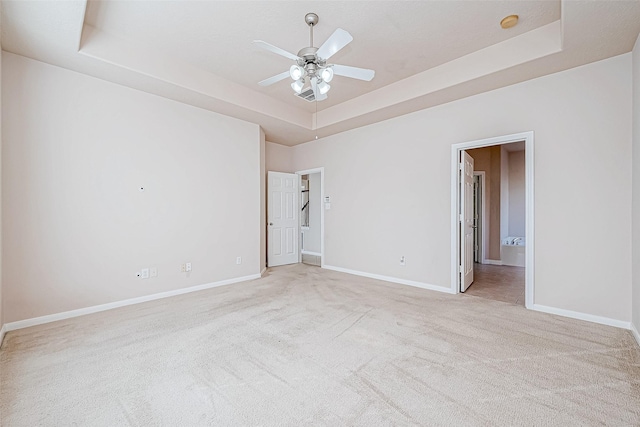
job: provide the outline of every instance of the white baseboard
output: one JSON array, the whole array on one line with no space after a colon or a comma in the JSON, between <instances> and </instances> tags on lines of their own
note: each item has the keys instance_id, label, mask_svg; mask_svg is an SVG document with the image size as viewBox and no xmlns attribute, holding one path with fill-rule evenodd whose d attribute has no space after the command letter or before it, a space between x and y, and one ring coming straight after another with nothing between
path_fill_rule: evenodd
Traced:
<instances>
[{"instance_id":1,"label":"white baseboard","mask_svg":"<svg viewBox=\"0 0 640 427\"><path fill-rule=\"evenodd\" d=\"M583 313L536 304L534 304L531 310L577 319L620 328L630 330L631 328L631 323L615 319Z\"/></svg>"},{"instance_id":2,"label":"white baseboard","mask_svg":"<svg viewBox=\"0 0 640 427\"><path fill-rule=\"evenodd\" d=\"M482 263L484 264L493 265L499 265L499 266L503 265L502 261L500 260L484 259Z\"/></svg>"},{"instance_id":3,"label":"white baseboard","mask_svg":"<svg viewBox=\"0 0 640 427\"><path fill-rule=\"evenodd\" d=\"M352 270L340 267L331 266L327 265L323 265L323 268L344 273L356 275L384 281L406 285L420 288L430 290L452 294L454 293L450 287L445 287L419 282L409 280L386 276L364 272Z\"/></svg>"},{"instance_id":4,"label":"white baseboard","mask_svg":"<svg viewBox=\"0 0 640 427\"><path fill-rule=\"evenodd\" d=\"M301 253L303 254L317 256L321 257L322 255L321 253L309 251L302 250Z\"/></svg>"},{"instance_id":5,"label":"white baseboard","mask_svg":"<svg viewBox=\"0 0 640 427\"><path fill-rule=\"evenodd\" d=\"M633 323L631 323L631 330L635 338L638 345L640 346L640 333ZM1 345L1 341L0 339L0 343Z\"/></svg>"},{"instance_id":6,"label":"white baseboard","mask_svg":"<svg viewBox=\"0 0 640 427\"><path fill-rule=\"evenodd\" d=\"M6 325L2 325L2 327L0 327L0 348L1 348L6 331L7 333Z\"/></svg>"},{"instance_id":7,"label":"white baseboard","mask_svg":"<svg viewBox=\"0 0 640 427\"><path fill-rule=\"evenodd\" d=\"M200 285L144 296L120 301L88 307L64 312L33 318L7 323L2 327L6 332L38 325L72 318L117 308L151 301L180 295L212 288L246 281L261 278L259 274L245 276L201 285Z\"/></svg>"}]
</instances>

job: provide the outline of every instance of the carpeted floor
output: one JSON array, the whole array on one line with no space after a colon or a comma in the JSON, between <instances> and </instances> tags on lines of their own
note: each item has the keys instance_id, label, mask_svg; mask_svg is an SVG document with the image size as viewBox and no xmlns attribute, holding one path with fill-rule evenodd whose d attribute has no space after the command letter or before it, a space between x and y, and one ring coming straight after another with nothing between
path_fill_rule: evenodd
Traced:
<instances>
[{"instance_id":1,"label":"carpeted floor","mask_svg":"<svg viewBox=\"0 0 640 427\"><path fill-rule=\"evenodd\" d=\"M628 331L530 311L516 305L474 297L439 293L357 277L300 264L270 269L264 278L7 333L0 355L0 418L2 426L96 426L361 425L506 425L640 425L640 349Z\"/></svg>"}]
</instances>

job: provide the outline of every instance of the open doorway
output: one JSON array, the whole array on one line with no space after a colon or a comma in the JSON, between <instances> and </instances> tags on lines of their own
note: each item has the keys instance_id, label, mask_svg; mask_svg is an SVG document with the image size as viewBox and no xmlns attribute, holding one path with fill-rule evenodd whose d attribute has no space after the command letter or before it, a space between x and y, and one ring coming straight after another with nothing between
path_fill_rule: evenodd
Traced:
<instances>
[{"instance_id":1,"label":"open doorway","mask_svg":"<svg viewBox=\"0 0 640 427\"><path fill-rule=\"evenodd\" d=\"M300 238L300 262L321 267L323 266L324 239L324 192L323 190L324 172L323 168L312 169L296 172L300 177L300 230L299 234Z\"/></svg>"},{"instance_id":2,"label":"open doorway","mask_svg":"<svg viewBox=\"0 0 640 427\"><path fill-rule=\"evenodd\" d=\"M523 305L529 308L533 307L533 132L455 144L452 148L452 291Z\"/></svg>"}]
</instances>

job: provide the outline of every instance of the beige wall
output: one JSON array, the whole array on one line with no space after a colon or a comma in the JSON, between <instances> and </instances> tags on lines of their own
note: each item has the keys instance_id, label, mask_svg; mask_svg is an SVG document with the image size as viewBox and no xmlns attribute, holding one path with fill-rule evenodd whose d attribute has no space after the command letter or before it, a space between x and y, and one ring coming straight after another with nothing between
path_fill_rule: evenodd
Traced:
<instances>
[{"instance_id":1,"label":"beige wall","mask_svg":"<svg viewBox=\"0 0 640 427\"><path fill-rule=\"evenodd\" d=\"M286 146L279 144L266 141L266 167L267 171L283 172L290 173L295 172L292 162L292 151L291 147Z\"/></svg>"},{"instance_id":2,"label":"beige wall","mask_svg":"<svg viewBox=\"0 0 640 427\"><path fill-rule=\"evenodd\" d=\"M474 159L474 171L485 171L485 197L486 207L485 211L487 215L485 221L488 230L484 230L486 247L484 249L485 258L491 260L501 260L500 250L501 198L501 146L491 146L467 151Z\"/></svg>"},{"instance_id":3,"label":"beige wall","mask_svg":"<svg viewBox=\"0 0 640 427\"><path fill-rule=\"evenodd\" d=\"M3 274L5 321L9 322L255 274L260 272L260 130L258 126L5 52L2 75L4 136L2 157L4 264ZM145 267L158 267L158 278L137 279L135 273ZM180 272L180 263L191 262L194 270L189 274ZM242 265L236 265L236 256L242 256Z\"/></svg>"},{"instance_id":4,"label":"beige wall","mask_svg":"<svg viewBox=\"0 0 640 427\"><path fill-rule=\"evenodd\" d=\"M633 227L632 235L633 249L633 296L632 300L633 312L633 323L637 331L640 331L640 35L635 44L632 55L633 59L633 143Z\"/></svg>"},{"instance_id":5,"label":"beige wall","mask_svg":"<svg viewBox=\"0 0 640 427\"><path fill-rule=\"evenodd\" d=\"M627 54L446 104L294 147L293 164L296 170L325 166L325 194L331 197L332 209L325 212L325 261L328 265L426 283L449 288L451 259L450 211L451 193L451 144L526 131L535 131L535 303L623 321L630 321L631 273L631 160L631 55ZM399 266L400 255L406 255L406 266Z\"/></svg>"},{"instance_id":6,"label":"beige wall","mask_svg":"<svg viewBox=\"0 0 640 427\"><path fill-rule=\"evenodd\" d=\"M525 180L525 151L508 152L508 236L525 236L526 195Z\"/></svg>"}]
</instances>

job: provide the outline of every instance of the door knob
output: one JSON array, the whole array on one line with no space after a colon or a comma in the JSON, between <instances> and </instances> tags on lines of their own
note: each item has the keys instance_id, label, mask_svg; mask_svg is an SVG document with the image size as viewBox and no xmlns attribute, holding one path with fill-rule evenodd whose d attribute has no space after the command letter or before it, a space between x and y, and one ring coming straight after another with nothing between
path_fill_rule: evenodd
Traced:
<instances>
[{"instance_id":1,"label":"door knob","mask_svg":"<svg viewBox=\"0 0 640 427\"><path fill-rule=\"evenodd\" d=\"M270 226L273 226L273 223L269 223Z\"/></svg>"}]
</instances>

